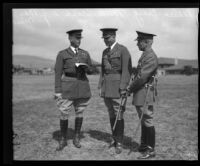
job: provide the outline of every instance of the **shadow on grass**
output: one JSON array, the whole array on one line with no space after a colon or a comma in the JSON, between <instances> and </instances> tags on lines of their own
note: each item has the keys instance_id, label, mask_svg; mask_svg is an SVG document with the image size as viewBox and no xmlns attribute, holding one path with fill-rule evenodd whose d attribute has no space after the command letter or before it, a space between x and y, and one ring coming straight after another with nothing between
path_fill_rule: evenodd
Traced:
<instances>
[{"instance_id":1,"label":"shadow on grass","mask_svg":"<svg viewBox=\"0 0 200 166\"><path fill-rule=\"evenodd\" d=\"M60 130L57 130L53 132L52 136L54 140L59 141L60 141L61 137L61 133ZM67 137L68 141L69 139L73 139L75 134L75 133L74 129L70 128L68 128ZM82 131L80 134L80 137L81 139L84 138L83 133Z\"/></svg>"},{"instance_id":2,"label":"shadow on grass","mask_svg":"<svg viewBox=\"0 0 200 166\"><path fill-rule=\"evenodd\" d=\"M103 141L109 144L111 141L111 136L112 138L111 134L104 132L96 130L90 130L85 133L87 133L93 138L97 139L98 140ZM130 137L124 136L123 141L123 148L126 149L133 150L131 151L135 152L137 151L137 147L140 145L136 142L132 141Z\"/></svg>"}]
</instances>

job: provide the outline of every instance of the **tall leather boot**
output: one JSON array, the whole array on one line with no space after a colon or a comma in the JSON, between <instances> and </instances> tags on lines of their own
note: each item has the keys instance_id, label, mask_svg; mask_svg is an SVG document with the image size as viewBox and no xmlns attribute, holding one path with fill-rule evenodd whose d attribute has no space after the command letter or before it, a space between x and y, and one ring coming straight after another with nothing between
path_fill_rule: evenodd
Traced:
<instances>
[{"instance_id":1,"label":"tall leather boot","mask_svg":"<svg viewBox=\"0 0 200 166\"><path fill-rule=\"evenodd\" d=\"M61 135L61 139L60 139L58 147L55 149L58 151L64 150L63 149L66 145L67 147L67 136L68 124L68 120L60 120L60 125Z\"/></svg>"},{"instance_id":2,"label":"tall leather boot","mask_svg":"<svg viewBox=\"0 0 200 166\"><path fill-rule=\"evenodd\" d=\"M79 117L75 118L75 136L73 140L73 143L75 147L80 148L81 148L80 139L80 132L83 120L83 117Z\"/></svg>"},{"instance_id":3,"label":"tall leather boot","mask_svg":"<svg viewBox=\"0 0 200 166\"><path fill-rule=\"evenodd\" d=\"M147 141L147 148L143 154L141 155L143 156L139 156L138 159L147 159L152 157L156 157L154 156L156 155L154 150L155 146L155 130L154 126L150 126L152 127L148 127L146 128L147 132L145 133L147 133L146 137Z\"/></svg>"},{"instance_id":4,"label":"tall leather boot","mask_svg":"<svg viewBox=\"0 0 200 166\"><path fill-rule=\"evenodd\" d=\"M116 137L116 146L115 151L118 155L119 154L122 152L122 146L124 131L124 119L120 119L122 120L117 120L116 129L115 127Z\"/></svg>"},{"instance_id":5,"label":"tall leather boot","mask_svg":"<svg viewBox=\"0 0 200 166\"><path fill-rule=\"evenodd\" d=\"M150 138L148 144L148 145L154 149L155 147L155 127L153 126L149 128L149 132Z\"/></svg>"},{"instance_id":6,"label":"tall leather boot","mask_svg":"<svg viewBox=\"0 0 200 166\"><path fill-rule=\"evenodd\" d=\"M110 123L112 134L112 140L109 146L109 148L113 147L114 146L115 148L116 144L116 132L114 132L113 127L115 122L115 118L110 118Z\"/></svg>"},{"instance_id":7,"label":"tall leather boot","mask_svg":"<svg viewBox=\"0 0 200 166\"><path fill-rule=\"evenodd\" d=\"M147 148L147 135L146 137L147 133L146 129L147 127L146 126L142 124L141 127L141 142L139 147L138 148L139 153L140 152L144 152Z\"/></svg>"}]
</instances>

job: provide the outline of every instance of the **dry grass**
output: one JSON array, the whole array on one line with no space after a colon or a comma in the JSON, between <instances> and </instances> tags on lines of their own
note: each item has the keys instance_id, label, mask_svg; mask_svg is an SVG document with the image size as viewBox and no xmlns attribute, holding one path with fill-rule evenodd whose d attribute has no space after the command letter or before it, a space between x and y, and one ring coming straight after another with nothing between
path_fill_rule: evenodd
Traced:
<instances>
[{"instance_id":1,"label":"dry grass","mask_svg":"<svg viewBox=\"0 0 200 166\"><path fill-rule=\"evenodd\" d=\"M69 122L69 145L61 152L55 152L59 137L59 113L56 108L53 98L54 82L54 76L13 76L13 129L18 135L14 140L14 159L17 160L136 160L139 152L132 152L129 156L130 147L138 145L140 138L140 131L132 143L131 138L138 122L138 118L135 109L131 104L131 98L128 99L127 105L127 109L125 113L125 125L124 148L122 153L118 155L114 154L114 149L108 149L107 147L110 140L110 125L107 111L102 99L98 96L97 85L99 76L89 76L93 96L87 109L84 113L84 120L82 128L82 137L81 141L82 149L77 149L73 146L72 141L74 130L74 113L72 113ZM160 77L158 86L159 98L158 104L155 113L156 141L156 156L153 160L197 160L198 152L198 76L168 76L164 77Z\"/></svg>"}]
</instances>

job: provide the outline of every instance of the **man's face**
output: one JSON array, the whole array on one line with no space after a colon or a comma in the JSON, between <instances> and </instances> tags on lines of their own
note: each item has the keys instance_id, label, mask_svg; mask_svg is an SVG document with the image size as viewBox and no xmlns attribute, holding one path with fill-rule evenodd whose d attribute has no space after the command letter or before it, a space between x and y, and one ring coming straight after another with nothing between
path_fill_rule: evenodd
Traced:
<instances>
[{"instance_id":1,"label":"man's face","mask_svg":"<svg viewBox=\"0 0 200 166\"><path fill-rule=\"evenodd\" d=\"M69 39L72 46L76 48L80 46L81 42L81 37L79 37L72 35L74 36L70 36Z\"/></svg>"},{"instance_id":2,"label":"man's face","mask_svg":"<svg viewBox=\"0 0 200 166\"><path fill-rule=\"evenodd\" d=\"M106 46L111 46L115 41L115 36L110 36L105 38L104 37L104 42Z\"/></svg>"},{"instance_id":3,"label":"man's face","mask_svg":"<svg viewBox=\"0 0 200 166\"><path fill-rule=\"evenodd\" d=\"M138 40L137 43L137 45L140 51L144 51L147 45L148 44L144 41L146 40Z\"/></svg>"}]
</instances>

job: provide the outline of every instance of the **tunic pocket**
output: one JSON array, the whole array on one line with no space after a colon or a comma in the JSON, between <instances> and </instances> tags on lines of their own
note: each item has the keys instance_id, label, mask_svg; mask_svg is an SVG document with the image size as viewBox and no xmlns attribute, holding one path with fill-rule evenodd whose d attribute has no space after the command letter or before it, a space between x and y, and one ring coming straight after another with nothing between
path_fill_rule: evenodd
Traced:
<instances>
[{"instance_id":1,"label":"tunic pocket","mask_svg":"<svg viewBox=\"0 0 200 166\"><path fill-rule=\"evenodd\" d=\"M104 69L106 70L110 70L111 69L111 65L107 56L104 56L102 59Z\"/></svg>"},{"instance_id":2,"label":"tunic pocket","mask_svg":"<svg viewBox=\"0 0 200 166\"><path fill-rule=\"evenodd\" d=\"M120 70L121 68L121 59L120 54L115 54L115 55L110 57L111 64L112 68L116 70Z\"/></svg>"},{"instance_id":3,"label":"tunic pocket","mask_svg":"<svg viewBox=\"0 0 200 166\"><path fill-rule=\"evenodd\" d=\"M105 95L106 97L115 98L120 98L119 90L120 84L120 75L116 74L112 74L114 75L110 75L106 78L105 79Z\"/></svg>"},{"instance_id":4,"label":"tunic pocket","mask_svg":"<svg viewBox=\"0 0 200 166\"><path fill-rule=\"evenodd\" d=\"M75 66L75 61L73 57L65 57L63 61L64 61L64 69L66 69L71 68Z\"/></svg>"},{"instance_id":5,"label":"tunic pocket","mask_svg":"<svg viewBox=\"0 0 200 166\"><path fill-rule=\"evenodd\" d=\"M82 56L80 57L79 58L79 62L82 63L86 63L86 65L88 61L87 57L83 56Z\"/></svg>"},{"instance_id":6,"label":"tunic pocket","mask_svg":"<svg viewBox=\"0 0 200 166\"><path fill-rule=\"evenodd\" d=\"M78 83L74 78L72 79L66 79L62 80L61 87L62 85L62 96L64 99L68 98L66 99L76 98L77 95L78 97Z\"/></svg>"},{"instance_id":7,"label":"tunic pocket","mask_svg":"<svg viewBox=\"0 0 200 166\"><path fill-rule=\"evenodd\" d=\"M78 80L78 84L79 84L77 88L78 90L78 94L79 98L87 98L91 97L91 92L89 84L89 81L87 80Z\"/></svg>"}]
</instances>

